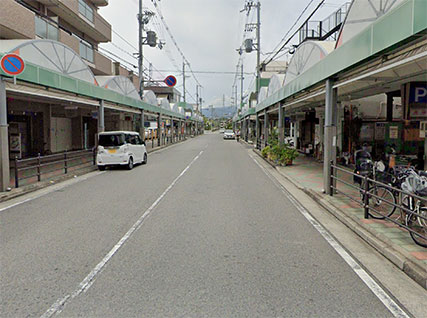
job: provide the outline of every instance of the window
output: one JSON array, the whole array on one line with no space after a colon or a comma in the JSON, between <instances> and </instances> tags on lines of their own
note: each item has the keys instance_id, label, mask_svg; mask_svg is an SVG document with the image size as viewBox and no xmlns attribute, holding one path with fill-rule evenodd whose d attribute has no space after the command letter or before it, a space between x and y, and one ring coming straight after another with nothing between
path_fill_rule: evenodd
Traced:
<instances>
[{"instance_id":1,"label":"window","mask_svg":"<svg viewBox=\"0 0 427 318\"><path fill-rule=\"evenodd\" d=\"M94 18L93 8L88 5L84 0L79 0L79 13L80 13L87 19L92 22L93 22Z\"/></svg>"},{"instance_id":2,"label":"window","mask_svg":"<svg viewBox=\"0 0 427 318\"><path fill-rule=\"evenodd\" d=\"M80 55L82 58L88 61L93 63L94 61L93 46L89 43L83 40L80 40L80 48L79 46Z\"/></svg>"},{"instance_id":3,"label":"window","mask_svg":"<svg viewBox=\"0 0 427 318\"><path fill-rule=\"evenodd\" d=\"M106 135L101 134L100 136L99 134L99 145L105 147L115 147L123 145L125 142L125 136L122 134L115 135L111 134L104 134Z\"/></svg>"},{"instance_id":4,"label":"window","mask_svg":"<svg viewBox=\"0 0 427 318\"><path fill-rule=\"evenodd\" d=\"M54 25L46 21L40 17L39 16L35 16L35 27L36 35L41 38L45 39L58 40L58 28Z\"/></svg>"}]
</instances>

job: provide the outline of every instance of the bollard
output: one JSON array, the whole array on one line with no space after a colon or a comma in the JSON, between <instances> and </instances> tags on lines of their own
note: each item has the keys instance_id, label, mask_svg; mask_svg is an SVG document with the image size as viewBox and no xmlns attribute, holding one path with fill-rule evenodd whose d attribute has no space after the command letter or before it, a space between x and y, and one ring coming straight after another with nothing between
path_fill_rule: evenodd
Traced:
<instances>
[{"instance_id":1,"label":"bollard","mask_svg":"<svg viewBox=\"0 0 427 318\"><path fill-rule=\"evenodd\" d=\"M38 158L37 163L38 161L37 170L37 176L39 183L41 180L41 172L40 170L41 166L40 168L41 162L41 157L39 152L38 154Z\"/></svg>"},{"instance_id":2,"label":"bollard","mask_svg":"<svg viewBox=\"0 0 427 318\"><path fill-rule=\"evenodd\" d=\"M364 218L367 219L369 218L369 197L368 193L369 189L368 177L367 174L364 178Z\"/></svg>"},{"instance_id":3,"label":"bollard","mask_svg":"<svg viewBox=\"0 0 427 318\"><path fill-rule=\"evenodd\" d=\"M333 189L334 181L333 177L334 175L334 169L333 164L334 164L333 160L331 160L330 165L330 182L329 195L332 196L333 196L334 192L334 187Z\"/></svg>"},{"instance_id":4,"label":"bollard","mask_svg":"<svg viewBox=\"0 0 427 318\"><path fill-rule=\"evenodd\" d=\"M67 150L65 150L64 155L64 172L66 175L68 171L67 167L68 169L67 164Z\"/></svg>"},{"instance_id":5,"label":"bollard","mask_svg":"<svg viewBox=\"0 0 427 318\"><path fill-rule=\"evenodd\" d=\"M18 168L18 157L16 154L15 159L15 169L14 167L15 171L15 188L18 188L19 186Z\"/></svg>"},{"instance_id":6,"label":"bollard","mask_svg":"<svg viewBox=\"0 0 427 318\"><path fill-rule=\"evenodd\" d=\"M95 147L93 150L93 165L96 165L96 158L97 150Z\"/></svg>"}]
</instances>

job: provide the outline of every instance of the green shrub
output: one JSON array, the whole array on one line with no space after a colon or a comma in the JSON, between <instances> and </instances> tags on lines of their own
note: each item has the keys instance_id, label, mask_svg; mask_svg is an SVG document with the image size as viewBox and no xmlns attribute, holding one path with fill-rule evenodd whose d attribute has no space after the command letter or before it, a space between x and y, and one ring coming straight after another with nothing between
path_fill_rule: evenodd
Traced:
<instances>
[{"instance_id":1,"label":"green shrub","mask_svg":"<svg viewBox=\"0 0 427 318\"><path fill-rule=\"evenodd\" d=\"M268 158L267 157L269 154L270 150L270 146L267 146L261 150L261 154L264 158Z\"/></svg>"}]
</instances>

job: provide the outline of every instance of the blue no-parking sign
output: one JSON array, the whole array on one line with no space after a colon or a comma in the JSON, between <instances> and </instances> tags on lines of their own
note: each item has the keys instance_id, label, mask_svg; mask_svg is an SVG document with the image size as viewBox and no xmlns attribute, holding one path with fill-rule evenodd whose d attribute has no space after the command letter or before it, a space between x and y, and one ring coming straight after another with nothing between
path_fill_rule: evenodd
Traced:
<instances>
[{"instance_id":1,"label":"blue no-parking sign","mask_svg":"<svg viewBox=\"0 0 427 318\"><path fill-rule=\"evenodd\" d=\"M4 56L3 57L0 62L0 66L5 73L9 75L16 76L20 74L24 71L25 65L24 60L23 62L22 58L15 54L8 54Z\"/></svg>"},{"instance_id":2,"label":"blue no-parking sign","mask_svg":"<svg viewBox=\"0 0 427 318\"><path fill-rule=\"evenodd\" d=\"M172 75L169 76L168 75L164 81L167 86L172 87L176 85L177 81L177 79Z\"/></svg>"}]
</instances>

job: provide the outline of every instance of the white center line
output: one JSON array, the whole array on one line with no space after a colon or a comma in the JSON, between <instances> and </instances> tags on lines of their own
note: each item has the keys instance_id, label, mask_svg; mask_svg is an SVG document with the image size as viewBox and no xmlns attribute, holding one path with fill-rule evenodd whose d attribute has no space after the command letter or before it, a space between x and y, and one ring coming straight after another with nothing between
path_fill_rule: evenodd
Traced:
<instances>
[{"instance_id":1,"label":"white center line","mask_svg":"<svg viewBox=\"0 0 427 318\"><path fill-rule=\"evenodd\" d=\"M202 154L204 151L203 149L174 180L166 189L155 201L142 215L127 232L119 241L102 260L101 262L97 264L93 270L89 273L79 285L78 288L71 293L62 298L57 300L41 317L44 318L50 317L57 313L61 312L64 307L67 303L87 290L88 290L95 280L98 275L114 255L125 243L142 225L144 221L165 196L185 173L187 172L192 165Z\"/></svg>"},{"instance_id":2,"label":"white center line","mask_svg":"<svg viewBox=\"0 0 427 318\"><path fill-rule=\"evenodd\" d=\"M325 239L344 260L368 287L394 316L400 318L410 318L407 314L386 292L356 261L335 239L320 223L318 223L302 204L295 199L291 193L287 190L275 179L273 175L268 171L251 155L249 155L252 159L261 169L267 176L284 194L293 204L298 210L311 224Z\"/></svg>"}]
</instances>

